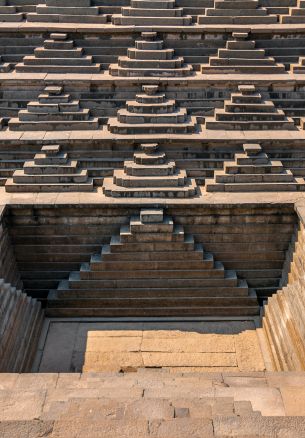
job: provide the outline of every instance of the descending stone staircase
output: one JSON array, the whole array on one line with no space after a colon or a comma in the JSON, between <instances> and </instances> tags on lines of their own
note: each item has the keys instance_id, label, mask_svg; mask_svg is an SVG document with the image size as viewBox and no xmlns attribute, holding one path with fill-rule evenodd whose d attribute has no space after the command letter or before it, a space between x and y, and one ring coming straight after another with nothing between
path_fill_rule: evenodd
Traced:
<instances>
[{"instance_id":1,"label":"descending stone staircase","mask_svg":"<svg viewBox=\"0 0 305 438\"><path fill-rule=\"evenodd\" d=\"M64 4L61 0L46 0L46 4L38 4L36 7L36 12L27 14L27 20L31 22L48 22L71 23L100 23L98 24L106 23L107 17L104 15L99 14L99 7L93 6L91 0L65 0Z\"/></svg>"},{"instance_id":2,"label":"descending stone staircase","mask_svg":"<svg viewBox=\"0 0 305 438\"><path fill-rule=\"evenodd\" d=\"M129 48L126 56L120 56L118 59L118 64L113 64L109 66L109 71L111 75L116 76L141 77L153 76L160 77L164 76L177 77L181 77L190 75L193 69L191 65L185 65L183 57L175 56L175 51L172 49L165 49L163 46L164 42L160 39L157 39L157 32L142 32L140 40L136 40L135 44L135 48Z\"/></svg>"},{"instance_id":3,"label":"descending stone staircase","mask_svg":"<svg viewBox=\"0 0 305 438\"><path fill-rule=\"evenodd\" d=\"M253 74L253 69L255 69L255 74L274 74L285 73L285 66L282 64L276 64L274 57L267 56L264 49L255 48L256 44L255 41L248 40L249 34L248 32L233 32L232 36L233 39L227 41L225 50L222 48L218 50L218 57L209 57L209 65L201 65L201 73L206 74Z\"/></svg>"},{"instance_id":4,"label":"descending stone staircase","mask_svg":"<svg viewBox=\"0 0 305 438\"><path fill-rule=\"evenodd\" d=\"M210 25L233 24L269 24L277 22L277 15L268 15L266 8L259 6L258 0L215 0L214 4L214 8L206 8L204 16L198 16L198 24Z\"/></svg>"},{"instance_id":5,"label":"descending stone staircase","mask_svg":"<svg viewBox=\"0 0 305 438\"><path fill-rule=\"evenodd\" d=\"M18 22L22 20L23 18L23 14L21 13L17 13L16 8L16 7L12 5L8 5L6 0L0 0L0 22Z\"/></svg>"},{"instance_id":6,"label":"descending stone staircase","mask_svg":"<svg viewBox=\"0 0 305 438\"><path fill-rule=\"evenodd\" d=\"M65 33L51 33L50 38L44 41L44 46L42 47L35 48L33 56L25 56L22 63L18 63L16 66L16 72L35 73L45 72L50 73L72 73L82 73L87 74L100 72L100 64L94 64L92 56L86 55L85 57L83 48L76 47L73 40L68 39L68 35Z\"/></svg>"},{"instance_id":7,"label":"descending stone staircase","mask_svg":"<svg viewBox=\"0 0 305 438\"><path fill-rule=\"evenodd\" d=\"M2 278L0 281L0 372L22 372L29 371L34 356L36 352L37 345L43 320L43 314L40 303L8 284Z\"/></svg>"},{"instance_id":8,"label":"descending stone staircase","mask_svg":"<svg viewBox=\"0 0 305 438\"><path fill-rule=\"evenodd\" d=\"M187 198L195 196L197 189L195 180L188 179L185 170L177 169L174 161L168 161L164 152L158 152L158 144L141 144L141 151L134 154L134 161L124 161L124 169L118 169L114 170L113 178L104 178L103 191L106 196L121 197L152 197Z\"/></svg>"},{"instance_id":9,"label":"descending stone staircase","mask_svg":"<svg viewBox=\"0 0 305 438\"><path fill-rule=\"evenodd\" d=\"M5 186L6 192L60 192L89 191L93 191L93 182L92 178L88 178L88 171L79 169L77 160L68 160L68 154L60 152L60 145L47 145L42 147L41 152L35 155L34 160L25 162L22 170L16 170L13 175L13 179L8 179Z\"/></svg>"},{"instance_id":10,"label":"descending stone staircase","mask_svg":"<svg viewBox=\"0 0 305 438\"><path fill-rule=\"evenodd\" d=\"M289 10L289 14L283 15L280 20L282 24L288 24L305 23L305 1L303 0L298 0L297 5L296 7L290 7Z\"/></svg>"},{"instance_id":11,"label":"descending stone staircase","mask_svg":"<svg viewBox=\"0 0 305 438\"><path fill-rule=\"evenodd\" d=\"M176 225L170 217L163 216L163 210L142 210L140 216L131 218L129 226L121 226L120 236L113 236L109 245L104 245L100 254L93 255L90 262L82 265L80 271L71 273L68 281L64 280L59 285L57 290L50 291L47 302L47 316L175 316L179 315L222 316L257 315L259 311L255 290L249 290L246 280L238 279L235 271L227 271L221 262L216 262L211 254L205 252L202 246L195 243L193 236L185 234L183 227Z\"/></svg>"},{"instance_id":12,"label":"descending stone staircase","mask_svg":"<svg viewBox=\"0 0 305 438\"><path fill-rule=\"evenodd\" d=\"M224 105L224 109L215 109L215 117L206 117L205 122L206 129L229 130L295 130L297 129L293 121L290 117L286 117L283 111L275 108L273 102L263 100L260 93L256 91L255 85L240 85L238 88L239 93L231 93L231 100L225 100Z\"/></svg>"},{"instance_id":13,"label":"descending stone staircase","mask_svg":"<svg viewBox=\"0 0 305 438\"><path fill-rule=\"evenodd\" d=\"M214 174L214 178L211 180L207 179L205 183L207 192L235 192L280 191L286 191L305 190L304 178L295 178L290 170L284 169L281 161L271 161L266 153L262 152L262 147L258 144L243 144L244 153L235 154L235 161L228 161L224 163L224 170L217 170Z\"/></svg>"},{"instance_id":14,"label":"descending stone staircase","mask_svg":"<svg viewBox=\"0 0 305 438\"><path fill-rule=\"evenodd\" d=\"M90 116L90 110L80 108L79 100L72 100L70 95L64 92L63 86L47 86L42 94L38 95L38 101L29 102L26 110L20 110L18 114L18 118L11 118L8 125L11 131L44 131L81 130L91 130L98 129L99 123L98 118Z\"/></svg>"},{"instance_id":15,"label":"descending stone staircase","mask_svg":"<svg viewBox=\"0 0 305 438\"><path fill-rule=\"evenodd\" d=\"M186 108L177 108L175 100L166 98L165 94L159 91L159 85L143 85L142 88L144 93L136 95L136 100L126 102L126 109L120 109L117 113L117 118L109 118L108 123L108 128L111 133L124 135L147 134L190 134L195 132L197 128L197 122L196 118L192 116L188 116Z\"/></svg>"},{"instance_id":16,"label":"descending stone staircase","mask_svg":"<svg viewBox=\"0 0 305 438\"><path fill-rule=\"evenodd\" d=\"M176 7L175 0L156 0L152 1L146 0L131 0L130 5L121 9L121 14L117 15L116 14L112 15L112 22L114 25L135 26L139 25L142 26L177 26L192 25L192 16L185 16L181 7Z\"/></svg>"}]
</instances>

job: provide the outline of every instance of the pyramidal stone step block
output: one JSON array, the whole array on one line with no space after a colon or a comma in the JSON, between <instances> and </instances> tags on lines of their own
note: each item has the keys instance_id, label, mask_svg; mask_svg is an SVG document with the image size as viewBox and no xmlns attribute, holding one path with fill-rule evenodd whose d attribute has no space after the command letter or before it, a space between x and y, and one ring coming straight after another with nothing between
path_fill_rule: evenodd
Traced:
<instances>
[{"instance_id":1,"label":"pyramidal stone step block","mask_svg":"<svg viewBox=\"0 0 305 438\"><path fill-rule=\"evenodd\" d=\"M249 40L249 32L233 32L232 38L227 41L225 49L218 49L218 57L210 57L209 64L205 64L201 66L201 72L204 74L253 74L255 68L255 74L282 74L286 72L284 64L276 64L274 57L267 57L264 49L255 49L255 41Z\"/></svg>"},{"instance_id":2,"label":"pyramidal stone step block","mask_svg":"<svg viewBox=\"0 0 305 438\"><path fill-rule=\"evenodd\" d=\"M282 15L280 18L280 22L283 24L301 24L305 23L305 4L304 0L298 0L297 2L297 6L295 7L290 7L289 10L289 14Z\"/></svg>"},{"instance_id":3,"label":"pyramidal stone step block","mask_svg":"<svg viewBox=\"0 0 305 438\"><path fill-rule=\"evenodd\" d=\"M175 162L167 160L165 153L158 151L158 144L141 144L140 151L135 153L133 161L124 161L124 169L114 169L113 178L104 178L103 192L106 196L119 197L134 197L139 198L143 197L162 198L166 197L173 198L188 198L196 195L197 189L195 180L188 178L185 170L181 170L176 168Z\"/></svg>"},{"instance_id":4,"label":"pyramidal stone step block","mask_svg":"<svg viewBox=\"0 0 305 438\"><path fill-rule=\"evenodd\" d=\"M206 192L260 192L264 191L269 192L305 190L304 178L295 178L290 170L286 170L280 161L271 161L266 153L263 152L261 145L257 144L243 144L243 153L236 153L234 161L226 161L224 164L224 170L219 170L215 171L214 178L206 180Z\"/></svg>"},{"instance_id":5,"label":"pyramidal stone step block","mask_svg":"<svg viewBox=\"0 0 305 438\"><path fill-rule=\"evenodd\" d=\"M27 20L31 22L47 22L70 23L92 23L103 24L107 22L107 16L100 14L99 7L92 5L92 0L65 0L65 2L58 0L46 0L45 4L38 4L36 7L36 12L28 13L27 16Z\"/></svg>"},{"instance_id":6,"label":"pyramidal stone step block","mask_svg":"<svg viewBox=\"0 0 305 438\"><path fill-rule=\"evenodd\" d=\"M227 130L298 130L292 118L286 117L283 110L276 109L273 102L264 100L261 95L256 89L254 85L240 85L238 88L238 93L231 93L231 100L225 100L224 105L224 109L215 109L214 117L206 117L205 121L206 129Z\"/></svg>"},{"instance_id":7,"label":"pyramidal stone step block","mask_svg":"<svg viewBox=\"0 0 305 438\"><path fill-rule=\"evenodd\" d=\"M46 145L41 148L41 152L35 155L34 160L25 162L23 169L19 169L15 171L12 178L6 181L5 188L6 192L64 192L93 191L93 183L92 179L88 178L88 174L87 170L79 169L77 161L69 160L67 153L62 153L59 145Z\"/></svg>"},{"instance_id":8,"label":"pyramidal stone step block","mask_svg":"<svg viewBox=\"0 0 305 438\"><path fill-rule=\"evenodd\" d=\"M18 22L22 21L24 17L22 13L17 13L16 8L16 7L12 5L8 5L8 2L5 0L1 0L0 3L0 22Z\"/></svg>"},{"instance_id":9,"label":"pyramidal stone step block","mask_svg":"<svg viewBox=\"0 0 305 438\"><path fill-rule=\"evenodd\" d=\"M111 133L125 135L148 134L187 134L194 133L197 129L197 119L188 115L186 109L177 108L174 100L167 99L164 93L160 92L158 85L142 85L143 94L136 95L136 100L132 101L127 101L126 105L126 109L120 109L117 114L117 118L109 118L108 123L108 128Z\"/></svg>"},{"instance_id":10,"label":"pyramidal stone step block","mask_svg":"<svg viewBox=\"0 0 305 438\"><path fill-rule=\"evenodd\" d=\"M90 262L82 265L79 271L71 272L69 279L61 282L57 289L49 292L46 311L49 316L61 315L94 316L196 316L235 316L258 315L259 308L255 291L249 289L246 281L238 279L235 271L227 271L221 262L215 261L212 254L206 253L201 245L196 244L193 237L185 234L183 226L176 224L172 218L165 215L162 209L142 209L139 215L131 217L129 223L121 226L120 234L111 238L110 245L102 246L100 253L92 256Z\"/></svg>"},{"instance_id":11,"label":"pyramidal stone step block","mask_svg":"<svg viewBox=\"0 0 305 438\"><path fill-rule=\"evenodd\" d=\"M258 0L248 0L244 1L240 0L215 0L213 8L206 8L204 16L198 15L198 24L209 25L236 24L240 25L255 24L268 24L277 23L277 15L269 15L266 8L259 6Z\"/></svg>"},{"instance_id":12,"label":"pyramidal stone step block","mask_svg":"<svg viewBox=\"0 0 305 438\"><path fill-rule=\"evenodd\" d=\"M98 117L91 117L90 110L80 108L79 100L73 100L69 94L65 93L62 86L47 86L42 94L39 95L37 101L29 102L26 110L20 110L18 114L18 118L14 118L10 119L8 124L11 131L53 131L76 130L93 130L98 129L99 125Z\"/></svg>"},{"instance_id":13,"label":"pyramidal stone step block","mask_svg":"<svg viewBox=\"0 0 305 438\"><path fill-rule=\"evenodd\" d=\"M111 64L109 67L109 73L114 76L129 77L183 77L192 74L193 70L192 66L184 63L184 58L175 56L174 49L165 49L163 41L157 38L157 32L142 32L140 40L136 40L135 44L135 48L129 48L128 51L127 56L120 56L118 59L118 64Z\"/></svg>"},{"instance_id":14,"label":"pyramidal stone step block","mask_svg":"<svg viewBox=\"0 0 305 438\"><path fill-rule=\"evenodd\" d=\"M112 15L112 22L114 25L135 26L188 26L192 24L192 17L189 15L184 15L183 8L177 7L174 0L156 0L152 1L144 0L131 0L130 6L125 6L121 8L121 14L116 14Z\"/></svg>"},{"instance_id":15,"label":"pyramidal stone step block","mask_svg":"<svg viewBox=\"0 0 305 438\"><path fill-rule=\"evenodd\" d=\"M74 41L69 39L67 33L51 33L50 38L44 41L43 47L39 47L34 50L34 55L24 57L23 62L16 65L16 72L35 73L43 72L50 73L59 73L64 74L68 73L89 74L99 73L101 69L100 64L94 64L92 56L86 56L83 49L75 47Z\"/></svg>"}]
</instances>

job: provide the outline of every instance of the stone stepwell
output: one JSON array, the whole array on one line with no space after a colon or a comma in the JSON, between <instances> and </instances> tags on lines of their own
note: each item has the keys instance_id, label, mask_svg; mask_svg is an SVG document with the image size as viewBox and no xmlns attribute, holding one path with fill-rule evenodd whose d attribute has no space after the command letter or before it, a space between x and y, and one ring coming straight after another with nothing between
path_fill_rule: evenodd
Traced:
<instances>
[{"instance_id":1,"label":"stone stepwell","mask_svg":"<svg viewBox=\"0 0 305 438\"><path fill-rule=\"evenodd\" d=\"M232 39L229 39L226 44L226 48L218 49L218 53L217 57L210 57L208 66L205 64L201 66L201 72L204 74L253 74L253 69L255 69L255 74L276 74L285 73L285 65L276 63L274 58L266 55L265 50L256 48L256 41L248 40L249 36L249 32L232 32Z\"/></svg>"},{"instance_id":2,"label":"stone stepwell","mask_svg":"<svg viewBox=\"0 0 305 438\"><path fill-rule=\"evenodd\" d=\"M147 134L190 134L195 132L197 128L197 122L196 118L192 116L188 116L186 108L177 108L175 100L166 98L165 94L159 91L159 85L142 85L143 94L137 94L135 101L127 101L126 105L126 109L120 109L117 113L117 118L109 118L108 123L108 128L111 133L124 135Z\"/></svg>"},{"instance_id":3,"label":"stone stepwell","mask_svg":"<svg viewBox=\"0 0 305 438\"><path fill-rule=\"evenodd\" d=\"M82 48L76 47L73 40L69 39L67 33L51 33L49 38L44 41L43 47L35 48L34 55L24 57L23 62L16 65L16 72L35 73L45 72L48 73L71 73L69 74L78 73L76 74L85 73L83 74L99 73L101 68L100 64L94 64L92 56L84 55L84 51Z\"/></svg>"},{"instance_id":4,"label":"stone stepwell","mask_svg":"<svg viewBox=\"0 0 305 438\"><path fill-rule=\"evenodd\" d=\"M48 22L71 23L95 23L102 24L107 22L107 16L99 14L99 7L93 6L91 0L65 0L65 3L61 0L46 0L46 4L38 4L36 7L36 12L28 13L27 16L27 20L31 22Z\"/></svg>"},{"instance_id":5,"label":"stone stepwell","mask_svg":"<svg viewBox=\"0 0 305 438\"><path fill-rule=\"evenodd\" d=\"M195 243L193 236L185 234L183 226L175 225L171 217L164 216L163 210L148 210L142 209L139 217L131 217L129 225L121 227L120 235L112 237L109 245L103 245L100 254L93 255L90 262L82 265L80 271L71 273L68 280L61 281L57 289L49 292L46 311L48 316L174 316L241 316L258 315L259 309L255 290L250 290L246 281L238 279L235 271L226 270L221 262L215 261L213 255L204 251L203 246Z\"/></svg>"},{"instance_id":6,"label":"stone stepwell","mask_svg":"<svg viewBox=\"0 0 305 438\"><path fill-rule=\"evenodd\" d=\"M64 192L89 191L93 191L93 179L89 178L87 170L77 168L79 163L75 160L70 160L67 153L61 153L59 145L44 145L40 153L35 155L34 160L25 162L22 170L16 170L13 175L13 178L7 180L5 187L6 192Z\"/></svg>"},{"instance_id":7,"label":"stone stepwell","mask_svg":"<svg viewBox=\"0 0 305 438\"><path fill-rule=\"evenodd\" d=\"M130 6L122 7L120 15L112 14L112 22L114 25L135 26L177 26L192 25L192 17L188 15L184 15L183 8L177 7L175 0L155 0L151 1L147 0L131 0Z\"/></svg>"},{"instance_id":8,"label":"stone stepwell","mask_svg":"<svg viewBox=\"0 0 305 438\"><path fill-rule=\"evenodd\" d=\"M174 77L182 77L190 75L193 70L192 66L184 63L184 58L180 56L175 56L175 53L174 49L164 48L164 44L162 40L157 38L157 32L142 32L140 40L136 40L135 44L135 48L129 48L126 56L120 56L118 59L118 64L111 64L109 67L109 73L114 76L133 77L148 77L146 76L159 77L167 76Z\"/></svg>"},{"instance_id":9,"label":"stone stepwell","mask_svg":"<svg viewBox=\"0 0 305 438\"><path fill-rule=\"evenodd\" d=\"M47 131L78 130L91 130L98 129L99 123L98 118L91 117L89 109L80 108L79 100L73 100L69 94L65 93L62 86L47 86L42 94L39 95L37 101L29 102L26 110L20 110L18 114L18 118L14 118L10 119L8 125L10 130L15 131Z\"/></svg>"},{"instance_id":10,"label":"stone stepwell","mask_svg":"<svg viewBox=\"0 0 305 438\"><path fill-rule=\"evenodd\" d=\"M206 129L227 130L298 130L292 118L286 117L283 110L276 109L272 101L267 101L263 100L261 94L257 92L254 85L238 85L238 93L231 93L231 100L225 100L224 105L224 109L215 109L215 117L206 117L205 122Z\"/></svg>"},{"instance_id":11,"label":"stone stepwell","mask_svg":"<svg viewBox=\"0 0 305 438\"><path fill-rule=\"evenodd\" d=\"M271 161L266 153L262 149L261 145L257 144L243 144L243 153L236 153L234 161L226 161L224 164L224 170L216 170L212 180L207 179L205 183L207 192L249 192L272 191L276 192L285 191L305 190L304 178L295 178L290 170L285 170L281 161Z\"/></svg>"},{"instance_id":12,"label":"stone stepwell","mask_svg":"<svg viewBox=\"0 0 305 438\"><path fill-rule=\"evenodd\" d=\"M177 169L175 162L167 160L165 153L158 150L158 144L142 144L139 151L134 153L134 161L124 161L124 169L114 169L113 178L104 178L103 191L106 196L119 197L152 197L187 198L195 196L197 191L197 186L195 180L188 178L185 170Z\"/></svg>"}]
</instances>

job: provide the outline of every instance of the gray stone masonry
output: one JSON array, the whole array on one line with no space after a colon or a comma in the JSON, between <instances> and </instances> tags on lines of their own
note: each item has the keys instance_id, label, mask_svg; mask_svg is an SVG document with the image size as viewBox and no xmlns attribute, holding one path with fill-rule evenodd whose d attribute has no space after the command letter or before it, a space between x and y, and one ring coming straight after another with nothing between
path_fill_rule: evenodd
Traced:
<instances>
[{"instance_id":1,"label":"gray stone masonry","mask_svg":"<svg viewBox=\"0 0 305 438\"><path fill-rule=\"evenodd\" d=\"M255 41L249 40L249 32L234 32L231 39L228 40L225 48L218 49L218 56L209 58L209 64L205 64L201 66L201 73L206 74L254 74L276 74L285 73L285 66L282 64L276 64L274 57L267 57L264 49L255 49Z\"/></svg>"},{"instance_id":2,"label":"gray stone masonry","mask_svg":"<svg viewBox=\"0 0 305 438\"><path fill-rule=\"evenodd\" d=\"M191 65L184 63L184 58L175 56L174 49L164 49L162 40L158 39L156 32L142 32L140 40L136 40L135 44L135 48L129 48L126 56L120 56L118 59L118 64L111 64L109 67L109 73L114 76L141 77L148 77L146 76L159 77L167 76L174 77L183 77L192 74L193 69Z\"/></svg>"},{"instance_id":3,"label":"gray stone masonry","mask_svg":"<svg viewBox=\"0 0 305 438\"><path fill-rule=\"evenodd\" d=\"M36 7L36 13L27 13L27 20L31 22L48 22L71 23L95 23L102 24L107 22L107 16L99 14L99 7L93 6L91 0L65 0L64 2L61 0L46 0L46 4L38 4Z\"/></svg>"},{"instance_id":4,"label":"gray stone masonry","mask_svg":"<svg viewBox=\"0 0 305 438\"><path fill-rule=\"evenodd\" d=\"M186 17L183 13L183 8L179 7L176 7L175 0L131 0L129 7L122 7L120 16L116 14L112 16L112 22L114 25L137 26L137 25L144 26L177 26L192 25L192 17L188 15Z\"/></svg>"},{"instance_id":5,"label":"gray stone masonry","mask_svg":"<svg viewBox=\"0 0 305 438\"><path fill-rule=\"evenodd\" d=\"M44 46L36 48L33 55L23 57L23 62L16 65L16 72L35 73L39 73L43 72L50 73L58 73L62 74L69 73L83 74L99 73L101 68L100 64L94 64L92 56L84 55L84 50L81 48L75 47L74 41L69 39L67 33L51 33L50 38L44 41Z\"/></svg>"},{"instance_id":6,"label":"gray stone masonry","mask_svg":"<svg viewBox=\"0 0 305 438\"><path fill-rule=\"evenodd\" d=\"M249 192L272 191L271 192L305 190L304 178L295 178L290 170L285 169L280 161L271 161L266 153L263 152L260 144L243 144L243 153L236 153L234 161L226 161L224 164L224 170L217 170L214 175L214 179L206 179L206 192Z\"/></svg>"},{"instance_id":7,"label":"gray stone masonry","mask_svg":"<svg viewBox=\"0 0 305 438\"><path fill-rule=\"evenodd\" d=\"M43 313L39 302L7 283L2 279L0 279L0 368L0 372L16 372L29 371L31 363L35 354L43 319Z\"/></svg>"},{"instance_id":8,"label":"gray stone masonry","mask_svg":"<svg viewBox=\"0 0 305 438\"><path fill-rule=\"evenodd\" d=\"M114 169L113 178L104 178L103 191L106 196L119 197L150 197L187 198L195 196L196 192L196 184L195 180L187 178L186 170L177 169L174 161L167 161L165 153L158 150L158 144L142 144L139 151L135 153L133 161L124 161L124 169Z\"/></svg>"},{"instance_id":9,"label":"gray stone masonry","mask_svg":"<svg viewBox=\"0 0 305 438\"><path fill-rule=\"evenodd\" d=\"M276 109L272 101L266 101L262 99L261 95L256 89L254 85L240 85L238 88L238 93L231 93L231 100L225 100L224 105L224 109L216 109L214 117L206 117L205 121L206 129L227 130L297 130L292 118L286 117L283 110Z\"/></svg>"},{"instance_id":10,"label":"gray stone masonry","mask_svg":"<svg viewBox=\"0 0 305 438\"><path fill-rule=\"evenodd\" d=\"M38 101L29 102L26 110L20 110L18 114L18 118L12 118L9 122L9 128L13 131L48 131L79 130L91 130L98 129L99 124L98 119L91 117L89 109L84 109L80 108L79 101L71 99L70 95L64 92L63 87L59 86L47 86L43 93L38 96Z\"/></svg>"},{"instance_id":11,"label":"gray stone masonry","mask_svg":"<svg viewBox=\"0 0 305 438\"><path fill-rule=\"evenodd\" d=\"M281 16L280 21L283 24L298 24L305 23L305 0L298 0L297 5L296 7L290 7L289 10L289 14Z\"/></svg>"},{"instance_id":12,"label":"gray stone masonry","mask_svg":"<svg viewBox=\"0 0 305 438\"><path fill-rule=\"evenodd\" d=\"M235 24L271 24L277 22L277 15L268 15L267 9L263 7L259 7L259 3L258 0L215 0L213 8L206 8L204 16L198 16L198 24L210 25Z\"/></svg>"},{"instance_id":13,"label":"gray stone masonry","mask_svg":"<svg viewBox=\"0 0 305 438\"><path fill-rule=\"evenodd\" d=\"M300 57L299 60L298 64L291 64L290 69L293 72L291 73L300 74L305 74L305 57Z\"/></svg>"},{"instance_id":14,"label":"gray stone masonry","mask_svg":"<svg viewBox=\"0 0 305 438\"><path fill-rule=\"evenodd\" d=\"M235 271L227 271L221 262L215 261L213 255L205 251L202 245L196 243L192 235L185 234L183 226L175 224L171 217L161 215L159 210L149 213L146 209L137 216L132 216L128 225L121 225L120 235L114 235L108 245L103 245L99 254L92 255L90 263L83 263L79 271L71 272L68 280L61 281L57 289L49 292L46 311L48 316L121 316L243 316L258 315L259 309L255 290L249 289L246 281L238 279Z\"/></svg>"},{"instance_id":15,"label":"gray stone masonry","mask_svg":"<svg viewBox=\"0 0 305 438\"><path fill-rule=\"evenodd\" d=\"M0 0L0 22L19 22L23 20L23 15L22 13L18 13L16 12L16 8L15 6L7 5L7 1L5 0Z\"/></svg>"},{"instance_id":16,"label":"gray stone masonry","mask_svg":"<svg viewBox=\"0 0 305 438\"><path fill-rule=\"evenodd\" d=\"M24 163L23 169L15 171L12 179L8 179L5 186L6 192L64 192L89 191L93 191L93 182L91 178L89 180L87 170L82 170L78 168L78 162L75 160L69 160L68 154L60 151L60 145L47 145L42 147L41 153L36 154L33 161L28 161Z\"/></svg>"},{"instance_id":17,"label":"gray stone masonry","mask_svg":"<svg viewBox=\"0 0 305 438\"><path fill-rule=\"evenodd\" d=\"M135 101L127 101L126 105L126 109L120 109L117 114L117 118L109 118L108 123L108 128L111 133L124 135L145 134L171 134L187 134L196 132L197 121L195 117L188 116L186 108L177 108L175 100L167 99L164 93L160 92L158 85L143 85L143 94L137 94Z\"/></svg>"}]
</instances>

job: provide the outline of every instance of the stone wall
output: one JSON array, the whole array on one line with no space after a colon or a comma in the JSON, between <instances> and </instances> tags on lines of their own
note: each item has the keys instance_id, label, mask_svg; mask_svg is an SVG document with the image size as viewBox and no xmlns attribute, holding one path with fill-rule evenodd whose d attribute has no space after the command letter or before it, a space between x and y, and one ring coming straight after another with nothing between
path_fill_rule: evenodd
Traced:
<instances>
[{"instance_id":1,"label":"stone wall","mask_svg":"<svg viewBox=\"0 0 305 438\"><path fill-rule=\"evenodd\" d=\"M294 232L291 243L287 252L281 283L282 288L269 299L265 309L263 321L263 329L268 341L273 363L274 369L278 371L282 371L305 370L305 337L304 312L305 308L304 293L305 254L304 247L305 238L304 215L304 208L297 208L299 219L299 223Z\"/></svg>"},{"instance_id":2,"label":"stone wall","mask_svg":"<svg viewBox=\"0 0 305 438\"><path fill-rule=\"evenodd\" d=\"M120 225L128 224L130 216L139 212L140 207L122 206L48 206L33 206L10 207L7 218L14 249L25 289L29 295L45 300L49 289L56 289L60 280L68 278L70 271L79 270L81 263L89 261L92 254L100 253L102 245L110 242L111 236L119 233ZM234 205L228 206L207 204L202 206L168 206L167 212L174 218L175 223L183 225L186 233L193 234L197 243L202 243L205 250L213 253L216 260L223 262L225 269L235 269L239 277L247 280L250 288L255 288L261 299L274 293L278 288L285 257L297 219L292 205Z\"/></svg>"}]
</instances>

